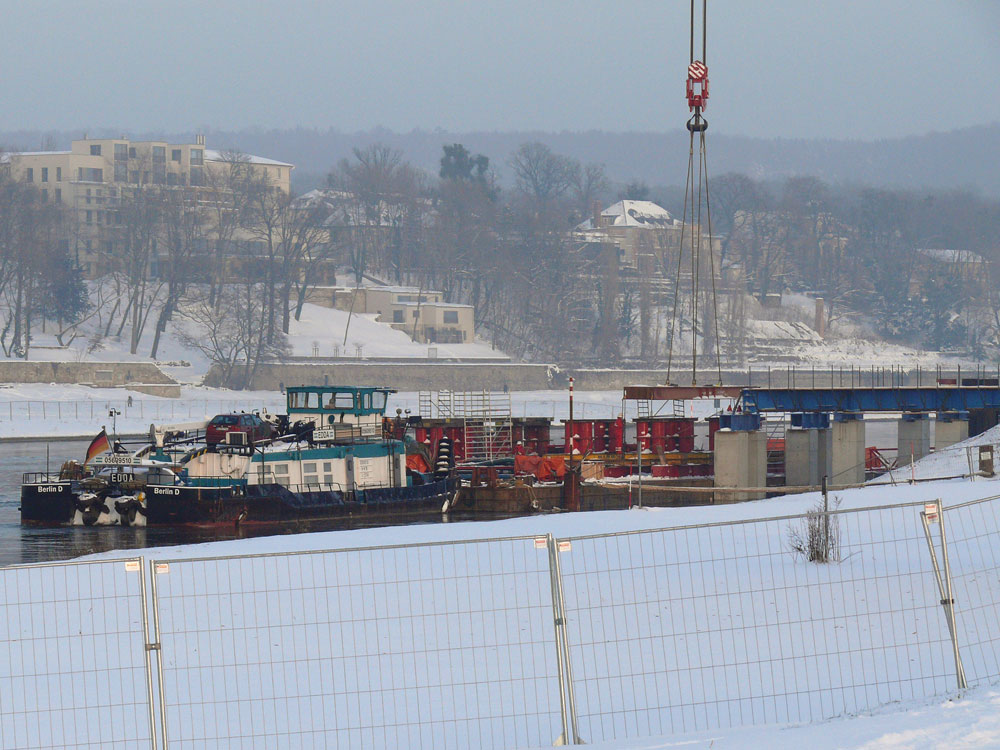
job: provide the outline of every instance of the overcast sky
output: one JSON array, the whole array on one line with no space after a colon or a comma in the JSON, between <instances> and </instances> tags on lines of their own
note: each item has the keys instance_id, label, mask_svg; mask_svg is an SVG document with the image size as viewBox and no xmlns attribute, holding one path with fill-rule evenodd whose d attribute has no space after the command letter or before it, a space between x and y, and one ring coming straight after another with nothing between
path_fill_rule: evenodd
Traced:
<instances>
[{"instance_id":1,"label":"overcast sky","mask_svg":"<svg viewBox=\"0 0 1000 750\"><path fill-rule=\"evenodd\" d=\"M156 0L49 0L45 3L5 1L0 53L0 129L109 127L126 131L186 131L198 128L291 127L354 130L383 126L390 129L663 131L681 127L688 114L682 93L688 54L689 4L685 1L513 0L494 2L422 0ZM709 0L708 61L712 89L707 115L715 132L760 136L882 138L1000 121L1000 3L995 0Z\"/></svg>"}]
</instances>

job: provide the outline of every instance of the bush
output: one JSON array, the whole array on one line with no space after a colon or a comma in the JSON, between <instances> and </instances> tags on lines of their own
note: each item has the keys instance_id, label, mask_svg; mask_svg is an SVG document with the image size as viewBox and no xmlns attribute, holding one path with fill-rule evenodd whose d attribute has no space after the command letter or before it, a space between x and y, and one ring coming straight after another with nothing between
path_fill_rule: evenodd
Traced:
<instances>
[{"instance_id":1,"label":"bush","mask_svg":"<svg viewBox=\"0 0 1000 750\"><path fill-rule=\"evenodd\" d=\"M840 500L836 498L832 501L830 509L825 512L822 500L800 521L789 526L788 540L791 551L802 556L809 562L828 563L840 561L840 541L839 516L828 512L839 508Z\"/></svg>"}]
</instances>

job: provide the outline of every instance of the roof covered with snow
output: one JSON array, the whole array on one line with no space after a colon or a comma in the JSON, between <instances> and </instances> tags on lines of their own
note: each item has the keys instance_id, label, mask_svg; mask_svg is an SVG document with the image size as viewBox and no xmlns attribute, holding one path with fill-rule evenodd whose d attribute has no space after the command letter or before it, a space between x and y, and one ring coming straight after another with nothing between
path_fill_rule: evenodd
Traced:
<instances>
[{"instance_id":1,"label":"roof covered with snow","mask_svg":"<svg viewBox=\"0 0 1000 750\"><path fill-rule=\"evenodd\" d=\"M959 249L937 248L918 248L917 252L925 257L947 263L985 263L984 257L972 251Z\"/></svg>"},{"instance_id":2,"label":"roof covered with snow","mask_svg":"<svg viewBox=\"0 0 1000 750\"><path fill-rule=\"evenodd\" d=\"M227 160L237 156L242 160L246 160L250 163L265 166L280 166L294 168L292 164L279 161L251 154L245 154L237 152L225 152L213 149L206 149L204 154L205 160L218 162Z\"/></svg>"},{"instance_id":3,"label":"roof covered with snow","mask_svg":"<svg viewBox=\"0 0 1000 750\"><path fill-rule=\"evenodd\" d=\"M631 200L622 200L604 209L601 213L604 226L646 228L655 229L673 226L676 222L666 209L651 201ZM592 218L580 223L576 228L582 231L594 229Z\"/></svg>"}]
</instances>

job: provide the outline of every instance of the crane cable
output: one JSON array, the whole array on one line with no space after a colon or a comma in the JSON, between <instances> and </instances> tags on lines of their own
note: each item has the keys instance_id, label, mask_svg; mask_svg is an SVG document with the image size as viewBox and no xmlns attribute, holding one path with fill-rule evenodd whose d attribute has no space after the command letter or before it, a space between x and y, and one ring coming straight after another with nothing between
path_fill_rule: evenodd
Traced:
<instances>
[{"instance_id":1,"label":"crane cable","mask_svg":"<svg viewBox=\"0 0 1000 750\"><path fill-rule=\"evenodd\" d=\"M690 61L688 68L687 93L689 108L693 113L686 125L689 132L689 153L675 283L672 314L668 334L667 382L670 382L673 359L673 347L678 315L680 282L689 204L691 209L691 219L698 230L690 232L692 351L692 385L697 385L698 309L700 283L702 232L701 233L702 195L704 191L704 206L707 223L712 295L712 315L718 382L722 383L716 274L715 269L705 133L709 124L702 114L708 99L708 71L705 63L707 35L707 0L702 0L702 47L700 60L695 58L695 0L691 0ZM699 152L697 178L695 182L694 157L694 138L696 131L699 135Z\"/></svg>"}]
</instances>

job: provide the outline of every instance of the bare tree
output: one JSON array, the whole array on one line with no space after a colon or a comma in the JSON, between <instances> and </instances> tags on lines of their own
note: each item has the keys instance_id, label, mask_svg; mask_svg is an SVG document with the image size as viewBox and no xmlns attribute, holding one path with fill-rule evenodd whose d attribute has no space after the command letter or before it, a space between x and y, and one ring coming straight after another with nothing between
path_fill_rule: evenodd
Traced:
<instances>
[{"instance_id":1,"label":"bare tree","mask_svg":"<svg viewBox=\"0 0 1000 750\"><path fill-rule=\"evenodd\" d=\"M517 187L522 192L543 204L547 204L561 197L575 184L581 183L579 163L568 157L556 154L547 146L538 142L524 143L510 156L510 164L514 171Z\"/></svg>"}]
</instances>

